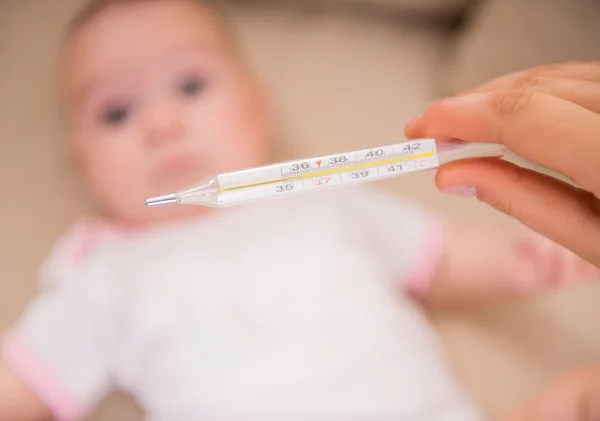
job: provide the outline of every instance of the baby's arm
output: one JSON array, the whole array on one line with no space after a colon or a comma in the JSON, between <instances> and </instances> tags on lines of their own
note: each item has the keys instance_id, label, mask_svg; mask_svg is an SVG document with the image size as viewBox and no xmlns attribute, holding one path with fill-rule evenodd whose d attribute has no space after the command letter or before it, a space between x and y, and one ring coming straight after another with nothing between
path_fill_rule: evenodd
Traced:
<instances>
[{"instance_id":1,"label":"baby's arm","mask_svg":"<svg viewBox=\"0 0 600 421\"><path fill-rule=\"evenodd\" d=\"M446 234L445 250L432 279L423 288L420 297L424 302L435 305L462 305L487 303L491 301L530 293L543 289L576 281L593 279L598 276L598 269L559 245L527 229L519 228L510 232L455 229Z\"/></svg>"},{"instance_id":2,"label":"baby's arm","mask_svg":"<svg viewBox=\"0 0 600 421\"><path fill-rule=\"evenodd\" d=\"M63 421L82 420L112 389L111 369L115 361L114 351L121 342L118 326L120 295L118 286L105 259L92 257L98 242L92 224L77 224L59 240L42 266L40 273L40 289L10 328L0 336L0 421L33 420L53 419Z\"/></svg>"},{"instance_id":3,"label":"baby's arm","mask_svg":"<svg viewBox=\"0 0 600 421\"><path fill-rule=\"evenodd\" d=\"M600 271L568 250L524 227L511 230L484 230L476 228L456 228L417 204L371 188L348 198L347 207L356 219L356 225L362 227L364 239L376 249L383 267L388 271L390 278L399 279L405 291L423 303L439 306L456 306L474 304L487 304L493 301L526 294L557 285L563 285L573 281L598 278Z\"/></svg>"},{"instance_id":4,"label":"baby's arm","mask_svg":"<svg viewBox=\"0 0 600 421\"><path fill-rule=\"evenodd\" d=\"M50 419L51 413L13 370L5 360L0 359L0 421L40 421Z\"/></svg>"}]
</instances>

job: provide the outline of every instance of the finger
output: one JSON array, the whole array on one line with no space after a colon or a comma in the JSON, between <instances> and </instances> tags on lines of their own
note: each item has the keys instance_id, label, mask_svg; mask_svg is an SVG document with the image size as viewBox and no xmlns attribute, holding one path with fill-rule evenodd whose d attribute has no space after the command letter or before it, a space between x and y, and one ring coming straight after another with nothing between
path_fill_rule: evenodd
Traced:
<instances>
[{"instance_id":1,"label":"finger","mask_svg":"<svg viewBox=\"0 0 600 421\"><path fill-rule=\"evenodd\" d=\"M460 92L457 96L461 96L479 92L487 92L495 90L503 90L525 88L533 88L550 84L549 79L572 79L572 82L579 81L584 83L576 90L580 91L589 89L592 84L596 83L600 83L600 61L590 62L580 62L575 61L563 63L537 66L531 69L515 72L495 78L488 82L478 86ZM547 92L563 98L563 99L570 100L564 92L560 94L564 90L556 88L556 93L551 86ZM580 101L574 100L570 101L577 103Z\"/></svg>"},{"instance_id":2,"label":"finger","mask_svg":"<svg viewBox=\"0 0 600 421\"><path fill-rule=\"evenodd\" d=\"M522 90L509 90L505 91L482 92L441 101L429 107L421 117L406 128L406 133L409 138L422 137L449 137L472 141L503 143L511 150L532 161L559 171L586 189L593 191L600 191L600 140L597 135L600 131L600 116L578 105L541 92Z\"/></svg>"},{"instance_id":3,"label":"finger","mask_svg":"<svg viewBox=\"0 0 600 421\"><path fill-rule=\"evenodd\" d=\"M495 86L483 87L477 92L492 92L499 89L531 90L551 95L564 100L578 105L589 110L600 114L600 82L563 78L542 77L531 77L527 76L526 78L518 79L511 84L500 86Z\"/></svg>"},{"instance_id":4,"label":"finger","mask_svg":"<svg viewBox=\"0 0 600 421\"><path fill-rule=\"evenodd\" d=\"M516 72L501 76L479 86L464 91L460 93L461 95L480 91L499 89L504 89L515 85L519 85L523 83L527 84L528 81L543 78L551 78L570 79L582 81L600 83L600 62L568 62L556 64L544 65Z\"/></svg>"},{"instance_id":5,"label":"finger","mask_svg":"<svg viewBox=\"0 0 600 421\"><path fill-rule=\"evenodd\" d=\"M589 193L562 182L527 169L520 168L503 160L477 160L451 163L440 167L436 175L436 183L440 190L447 192L468 191L465 186L473 188L479 200L518 220L535 231L566 247L596 265L600 265L600 249L597 245L600 241L600 205L598 200Z\"/></svg>"}]
</instances>

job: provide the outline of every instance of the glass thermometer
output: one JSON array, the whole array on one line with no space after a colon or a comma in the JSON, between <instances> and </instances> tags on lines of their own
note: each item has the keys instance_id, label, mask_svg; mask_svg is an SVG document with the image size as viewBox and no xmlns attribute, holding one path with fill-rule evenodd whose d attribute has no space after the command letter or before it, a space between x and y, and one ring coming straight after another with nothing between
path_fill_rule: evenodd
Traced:
<instances>
[{"instance_id":1,"label":"glass thermometer","mask_svg":"<svg viewBox=\"0 0 600 421\"><path fill-rule=\"evenodd\" d=\"M506 148L499 144L458 141L437 141L433 139L418 139L399 143L330 155L290 161L213 175L193 187L161 196L153 197L146 200L146 206L154 206L176 204L189 204L212 207L223 207L246 203L264 199L321 189L389 178L413 172L434 169L448 162L465 159L488 157L503 157Z\"/></svg>"}]
</instances>

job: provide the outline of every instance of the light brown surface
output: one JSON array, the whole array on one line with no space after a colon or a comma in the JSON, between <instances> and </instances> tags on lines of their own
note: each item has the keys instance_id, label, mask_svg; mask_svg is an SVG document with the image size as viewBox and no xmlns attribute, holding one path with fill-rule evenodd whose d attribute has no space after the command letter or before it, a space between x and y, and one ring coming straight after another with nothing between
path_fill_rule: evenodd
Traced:
<instances>
[{"instance_id":1,"label":"light brown surface","mask_svg":"<svg viewBox=\"0 0 600 421\"><path fill-rule=\"evenodd\" d=\"M248 8L235 13L248 52L271 92L285 141L282 145L281 157L299 157L403 140L402 127L434 97L434 69L443 39L437 32L336 15L296 14ZM57 0L50 2L31 0L1 0L0 6L0 190L3 199L0 228L0 330L15 319L35 291L36 270L52 242L87 206L86 194L71 173L63 156L64 141L53 96L54 62L59 29L79 0ZM446 341L458 371L488 414L496 415L515 405L560 372L581 363L593 361L599 357L600 343L594 321L600 316L600 310L596 310L600 288L592 284L554 293L531 300L477 312L434 315L435 322ZM514 222L471 200L444 197L434 189L432 174L416 174L405 178L386 182L385 186L439 211L460 224L511 226ZM117 396L99 410L93 419L115 421L138 420L141 414L126 397Z\"/></svg>"},{"instance_id":2,"label":"light brown surface","mask_svg":"<svg viewBox=\"0 0 600 421\"><path fill-rule=\"evenodd\" d=\"M375 6L384 8L389 11L396 11L423 14L431 16L446 16L462 12L466 8L481 1L479 0L299 0L261 0L265 3L271 4L310 3L314 5L331 5L336 6L357 5L361 6L366 5L371 8Z\"/></svg>"},{"instance_id":3,"label":"light brown surface","mask_svg":"<svg viewBox=\"0 0 600 421\"><path fill-rule=\"evenodd\" d=\"M481 2L472 12L462 33L450 42L451 48L447 56L448 63L440 74L444 92L455 92L504 74L535 66L541 64L574 60L600 60L600 49L597 43L600 38L600 2L593 0L497 0Z\"/></svg>"}]
</instances>

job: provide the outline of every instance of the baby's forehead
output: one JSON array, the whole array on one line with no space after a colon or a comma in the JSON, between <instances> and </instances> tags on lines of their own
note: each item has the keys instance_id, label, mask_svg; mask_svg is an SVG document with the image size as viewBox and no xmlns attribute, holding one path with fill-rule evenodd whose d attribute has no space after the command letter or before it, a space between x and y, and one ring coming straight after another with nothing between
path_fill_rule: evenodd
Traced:
<instances>
[{"instance_id":1,"label":"baby's forehead","mask_svg":"<svg viewBox=\"0 0 600 421\"><path fill-rule=\"evenodd\" d=\"M83 89L82 85L90 84L95 80L109 77L130 65L163 61L174 55L194 51L201 52L208 60L211 56L227 56L230 48L223 24L215 13L192 2L184 0L167 0L139 1L118 2L106 8L84 22L80 21L68 34L62 59L62 79L64 92L70 99L76 91Z\"/></svg>"},{"instance_id":2,"label":"baby's forehead","mask_svg":"<svg viewBox=\"0 0 600 421\"><path fill-rule=\"evenodd\" d=\"M139 49L146 45L158 44L160 40L179 42L186 38L201 38L203 43L223 44L226 31L220 16L212 9L200 6L200 2L188 0L104 0L105 7L97 9L92 13L76 17L68 29L65 44L76 49L97 51L94 47L101 47L111 43L124 49Z\"/></svg>"}]
</instances>

